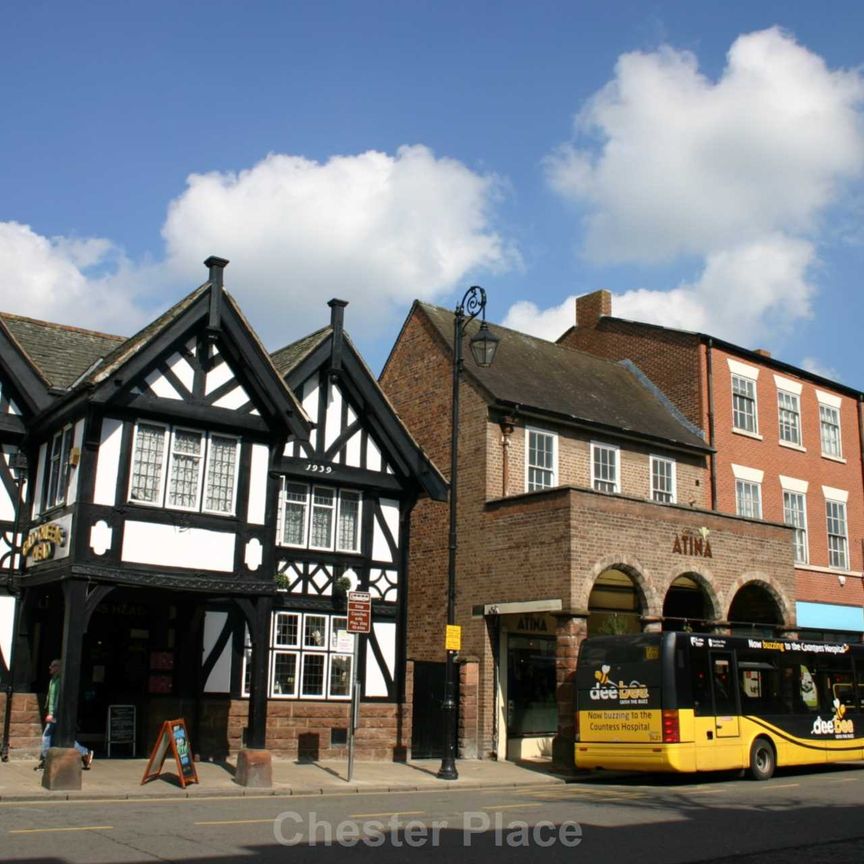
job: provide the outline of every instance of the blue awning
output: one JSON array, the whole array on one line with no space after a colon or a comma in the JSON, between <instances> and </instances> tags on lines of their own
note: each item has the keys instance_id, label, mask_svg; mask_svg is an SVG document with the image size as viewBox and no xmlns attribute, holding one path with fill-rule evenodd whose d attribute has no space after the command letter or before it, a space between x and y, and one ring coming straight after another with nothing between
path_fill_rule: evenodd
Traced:
<instances>
[{"instance_id":1,"label":"blue awning","mask_svg":"<svg viewBox=\"0 0 864 864\"><path fill-rule=\"evenodd\" d=\"M840 631L864 631L864 609L860 606L851 606L798 601L796 604L797 624L799 628Z\"/></svg>"}]
</instances>

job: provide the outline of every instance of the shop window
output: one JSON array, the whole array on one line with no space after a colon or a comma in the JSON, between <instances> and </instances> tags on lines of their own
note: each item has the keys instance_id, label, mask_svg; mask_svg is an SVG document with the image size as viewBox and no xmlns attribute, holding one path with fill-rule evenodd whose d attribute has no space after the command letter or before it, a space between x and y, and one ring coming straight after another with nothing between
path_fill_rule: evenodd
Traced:
<instances>
[{"instance_id":1,"label":"shop window","mask_svg":"<svg viewBox=\"0 0 864 864\"><path fill-rule=\"evenodd\" d=\"M236 498L236 475L240 443L239 438L149 422L138 422L135 428L129 495L130 502L174 509L230 515L234 513Z\"/></svg>"},{"instance_id":2,"label":"shop window","mask_svg":"<svg viewBox=\"0 0 864 864\"><path fill-rule=\"evenodd\" d=\"M281 545L353 553L360 552L361 493L351 490L337 490L330 487L314 486L289 481L283 478L283 489L281 499L281 529L279 534Z\"/></svg>"}]
</instances>

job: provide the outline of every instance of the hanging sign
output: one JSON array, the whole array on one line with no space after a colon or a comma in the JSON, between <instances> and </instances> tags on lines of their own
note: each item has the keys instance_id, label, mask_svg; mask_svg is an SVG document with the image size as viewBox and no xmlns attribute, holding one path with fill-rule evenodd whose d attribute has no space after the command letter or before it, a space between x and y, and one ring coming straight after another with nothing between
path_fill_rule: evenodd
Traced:
<instances>
[{"instance_id":1,"label":"hanging sign","mask_svg":"<svg viewBox=\"0 0 864 864\"><path fill-rule=\"evenodd\" d=\"M195 767L184 719L180 718L175 720L164 721L147 764L141 785L153 779L160 774L165 760L170 750L174 758L181 787L185 788L188 783L199 783Z\"/></svg>"}]
</instances>

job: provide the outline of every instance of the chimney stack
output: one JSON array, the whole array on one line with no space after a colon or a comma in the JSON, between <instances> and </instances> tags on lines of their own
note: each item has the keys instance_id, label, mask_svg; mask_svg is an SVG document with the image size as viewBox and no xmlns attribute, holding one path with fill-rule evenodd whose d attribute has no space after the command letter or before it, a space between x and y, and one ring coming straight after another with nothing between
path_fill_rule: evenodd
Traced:
<instances>
[{"instance_id":1,"label":"chimney stack","mask_svg":"<svg viewBox=\"0 0 864 864\"><path fill-rule=\"evenodd\" d=\"M771 353L768 349L758 348L754 350L755 355L756 354L767 359L771 359Z\"/></svg>"},{"instance_id":2,"label":"chimney stack","mask_svg":"<svg viewBox=\"0 0 864 864\"><path fill-rule=\"evenodd\" d=\"M331 325L332 333L330 374L337 373L341 370L341 360L343 340L343 332L344 308L348 305L347 301L334 298L327 302L331 310Z\"/></svg>"},{"instance_id":3,"label":"chimney stack","mask_svg":"<svg viewBox=\"0 0 864 864\"><path fill-rule=\"evenodd\" d=\"M209 281L221 288L223 285L223 273L224 269L230 262L226 259L215 256L210 256L204 261L204 265L209 269Z\"/></svg>"},{"instance_id":4,"label":"chimney stack","mask_svg":"<svg viewBox=\"0 0 864 864\"><path fill-rule=\"evenodd\" d=\"M612 315L612 302L611 293L607 290L599 290L576 298L576 326L581 327L592 328L596 327L601 317Z\"/></svg>"}]
</instances>

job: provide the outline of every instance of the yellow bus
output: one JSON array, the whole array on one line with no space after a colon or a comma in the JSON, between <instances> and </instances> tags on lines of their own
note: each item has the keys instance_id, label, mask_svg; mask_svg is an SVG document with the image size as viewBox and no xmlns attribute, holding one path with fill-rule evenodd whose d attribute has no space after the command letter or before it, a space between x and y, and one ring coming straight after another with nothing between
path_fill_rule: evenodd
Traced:
<instances>
[{"instance_id":1,"label":"yellow bus","mask_svg":"<svg viewBox=\"0 0 864 864\"><path fill-rule=\"evenodd\" d=\"M576 725L575 763L578 768L684 772L748 769L756 780L770 779L777 767L864 759L864 644L813 642L757 637L732 637L676 632L587 638L581 646L576 676Z\"/></svg>"}]
</instances>

